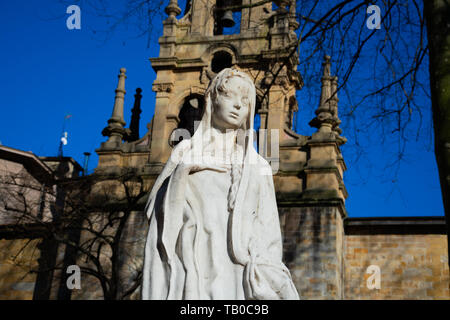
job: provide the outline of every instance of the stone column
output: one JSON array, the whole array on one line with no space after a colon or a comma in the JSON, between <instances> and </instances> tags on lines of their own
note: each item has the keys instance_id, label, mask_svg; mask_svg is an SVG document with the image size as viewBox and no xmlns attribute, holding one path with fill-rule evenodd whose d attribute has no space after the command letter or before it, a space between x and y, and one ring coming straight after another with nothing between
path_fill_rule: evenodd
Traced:
<instances>
[{"instance_id":1,"label":"stone column","mask_svg":"<svg viewBox=\"0 0 450 320\"><path fill-rule=\"evenodd\" d=\"M168 106L170 102L171 91L170 87L166 89L162 86L155 84L152 89L156 92L155 111L151 135L152 135L150 159L150 163L153 165L158 165L162 166L167 160L169 157L171 152L171 148L169 144L169 138L171 133L176 127L177 123L168 112Z\"/></svg>"}]
</instances>

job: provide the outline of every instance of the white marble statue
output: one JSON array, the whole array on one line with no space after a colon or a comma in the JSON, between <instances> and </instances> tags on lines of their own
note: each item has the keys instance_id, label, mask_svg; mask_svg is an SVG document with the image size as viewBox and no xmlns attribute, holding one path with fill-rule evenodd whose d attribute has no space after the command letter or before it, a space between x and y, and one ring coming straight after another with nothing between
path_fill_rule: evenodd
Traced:
<instances>
[{"instance_id":1,"label":"white marble statue","mask_svg":"<svg viewBox=\"0 0 450 320\"><path fill-rule=\"evenodd\" d=\"M182 140L175 148L151 191L146 209L150 223L145 252L142 289L142 299L298 299L299 297L288 270L282 262L282 241L271 168L267 161L257 154L253 144L253 124L256 94L253 82L245 73L231 69L223 69L211 82L205 94L205 110L201 121L192 138Z\"/></svg>"}]
</instances>

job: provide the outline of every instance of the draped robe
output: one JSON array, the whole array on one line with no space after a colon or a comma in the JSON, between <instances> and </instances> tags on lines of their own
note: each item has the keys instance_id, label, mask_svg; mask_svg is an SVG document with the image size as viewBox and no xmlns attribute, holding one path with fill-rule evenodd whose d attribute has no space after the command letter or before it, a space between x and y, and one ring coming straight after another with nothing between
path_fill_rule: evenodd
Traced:
<instances>
[{"instance_id":1,"label":"draped robe","mask_svg":"<svg viewBox=\"0 0 450 320\"><path fill-rule=\"evenodd\" d=\"M262 174L265 170L272 170L265 159L255 154L258 161L254 164L249 164L247 174L252 178L245 190L238 190L245 193L240 203L241 207L231 213L227 211L227 194L231 182L229 172L219 172L207 169L191 173L185 166L177 165L170 176L165 179L155 198L147 209L150 216L150 226L146 245L142 293L143 299L298 299L298 295L288 270L282 262L282 241L272 175Z\"/></svg>"},{"instance_id":2,"label":"draped robe","mask_svg":"<svg viewBox=\"0 0 450 320\"><path fill-rule=\"evenodd\" d=\"M299 297L288 270L282 261L282 243L278 212L271 168L268 162L257 153L253 145L253 122L255 106L255 89L251 79L246 76L251 86L251 106L248 117L243 126L246 135L238 144L243 150L242 171L233 208L230 212L227 207L227 196L231 181L230 172L220 172L207 166L200 169L193 170L183 162L184 156L190 152L196 154L195 150L204 153L203 141L212 142L207 133L211 126L212 101L211 92L216 88L221 75L227 72L233 76L242 72L223 69L212 81L205 95L205 109L200 123L192 138L183 140L175 146L169 159L155 183L151 192L145 209L150 222L145 251L142 287L142 299L298 299Z\"/></svg>"}]
</instances>

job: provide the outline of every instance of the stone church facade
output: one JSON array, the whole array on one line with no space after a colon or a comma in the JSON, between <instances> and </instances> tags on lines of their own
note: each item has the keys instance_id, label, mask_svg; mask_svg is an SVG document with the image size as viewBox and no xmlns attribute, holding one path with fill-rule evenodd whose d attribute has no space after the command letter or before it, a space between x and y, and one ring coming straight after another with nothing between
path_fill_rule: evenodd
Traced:
<instances>
[{"instance_id":1,"label":"stone church facade","mask_svg":"<svg viewBox=\"0 0 450 320\"><path fill-rule=\"evenodd\" d=\"M149 59L157 75L151 90L156 91L155 112L144 136L139 136L139 122L141 91L137 90L130 125L126 128L124 108L126 69L120 70L115 102L112 115L102 133L108 139L96 150L100 159L95 173L105 178L97 184L114 184L115 177L130 171L141 179L145 189L149 190L169 157L173 145L195 131L195 121L201 118L204 94L208 84L215 74L226 67L238 68L251 76L257 88L258 151L270 162L274 173L274 181L284 243L284 260L291 272L295 284L302 299L449 299L449 269L446 231L444 217L382 218L347 218L345 200L348 196L344 182L345 163L341 151L346 141L339 126L337 89L338 79L330 73L330 57L324 57L321 93L315 118L309 124L318 130L309 137L293 131L294 114L298 109L296 93L304 85L301 75L297 70L298 63L295 6L289 6L289 1L275 1L276 10L270 2L253 7L251 0L189 0L182 17L177 18L182 11L176 0L171 0L165 10L168 16L164 21L163 36L159 38L160 50L159 57ZM129 266L141 267L147 227L147 221L143 209L145 199L140 202L140 210L132 211L124 230L122 241L124 256L121 260L120 273L125 284L131 272ZM95 278L83 275L82 290L74 290L67 297L74 299L102 299L102 290ZM381 281L378 289L367 283L374 269L379 271ZM235 17L240 17L239 29L229 33L233 12ZM7 288L1 277L1 271L6 257L0 263L0 299ZM136 299L140 296L137 288L128 298ZM47 298L58 298L53 287ZM30 298L34 294L24 290L22 298ZM15 240L3 237L2 242Z\"/></svg>"}]
</instances>

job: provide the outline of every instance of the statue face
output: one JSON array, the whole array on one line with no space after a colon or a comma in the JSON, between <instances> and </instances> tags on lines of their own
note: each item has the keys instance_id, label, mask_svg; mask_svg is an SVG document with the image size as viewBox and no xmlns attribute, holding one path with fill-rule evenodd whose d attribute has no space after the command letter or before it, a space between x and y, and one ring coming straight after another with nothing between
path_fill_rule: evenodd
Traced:
<instances>
[{"instance_id":1,"label":"statue face","mask_svg":"<svg viewBox=\"0 0 450 320\"><path fill-rule=\"evenodd\" d=\"M218 86L217 95L213 101L212 126L222 131L228 129L236 129L241 128L248 116L250 108L250 101L248 96L249 92L248 84L244 80L239 77L235 76L223 80L222 84Z\"/></svg>"}]
</instances>

